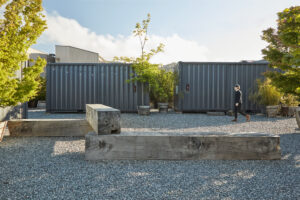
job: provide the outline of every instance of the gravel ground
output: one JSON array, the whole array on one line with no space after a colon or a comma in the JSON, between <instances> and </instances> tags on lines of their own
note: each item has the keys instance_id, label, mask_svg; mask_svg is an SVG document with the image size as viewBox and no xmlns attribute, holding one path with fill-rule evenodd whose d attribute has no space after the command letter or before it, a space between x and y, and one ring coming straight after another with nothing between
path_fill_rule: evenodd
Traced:
<instances>
[{"instance_id":1,"label":"gravel ground","mask_svg":"<svg viewBox=\"0 0 300 200\"><path fill-rule=\"evenodd\" d=\"M296 130L297 126L295 118L278 117L276 118L269 118L259 115L251 115L251 122L245 122L245 118L243 116L239 116L239 123L231 122L234 117L224 116L209 116L205 114L178 114L176 113L162 114L155 112L148 116L140 116L136 114L124 113L121 114L121 121L122 133L129 134L186 134L219 133L244 133L255 132L262 133L281 134L300 133L300 131ZM29 110L29 118L34 119L84 119L86 114L51 114L47 113L43 110Z\"/></svg>"},{"instance_id":2,"label":"gravel ground","mask_svg":"<svg viewBox=\"0 0 300 200\"><path fill-rule=\"evenodd\" d=\"M252 122L231 123L230 117L219 117L196 114L155 114L145 117L138 116L134 114L122 114L122 125L125 131L148 132L157 132L163 134L169 132L182 133L215 131L216 132L262 132L280 134L281 138L282 160L276 161L142 161L113 161L91 162L84 160L84 138L43 138L5 137L0 146L0 199L145 199L300 199L300 133L295 130L296 126L295 119L287 118L268 119L261 116L254 116ZM52 115L47 118L58 118L63 117ZM44 114L40 113L35 115L31 113L31 117Z\"/></svg>"}]
</instances>

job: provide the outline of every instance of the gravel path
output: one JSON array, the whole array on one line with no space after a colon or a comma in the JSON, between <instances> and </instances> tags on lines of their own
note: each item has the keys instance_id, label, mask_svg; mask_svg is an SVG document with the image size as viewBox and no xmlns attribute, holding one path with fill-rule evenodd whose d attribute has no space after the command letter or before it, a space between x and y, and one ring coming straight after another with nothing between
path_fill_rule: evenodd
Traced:
<instances>
[{"instance_id":1,"label":"gravel path","mask_svg":"<svg viewBox=\"0 0 300 200\"><path fill-rule=\"evenodd\" d=\"M206 132L210 131L221 132L262 132L280 134L281 138L282 160L276 161L148 161L113 161L89 162L84 160L84 138L34 138L20 138L5 137L0 146L0 199L145 199L294 199L300 199L300 134L295 130L296 126L295 119L287 118L268 119L260 116L254 116L252 122L248 123L242 122L232 124L229 117L219 117L196 114L169 114L165 115L155 114L143 117L132 114L122 114L122 125L125 131L142 132L155 132L163 134L167 132L174 132L180 134L184 132ZM60 118L59 115L51 115L47 118ZM31 112L30 116L34 118Z\"/></svg>"},{"instance_id":2,"label":"gravel path","mask_svg":"<svg viewBox=\"0 0 300 200\"><path fill-rule=\"evenodd\" d=\"M126 134L137 134L141 133L154 134L196 134L216 132L221 133L243 133L256 132L276 134L300 133L300 131L296 130L297 124L295 118L287 118L283 117L271 118L267 118L263 116L256 115L252 115L251 122L245 122L245 118L241 116L238 123L232 122L230 121L234 118L227 116L209 116L205 114L178 114L174 113L162 114L155 112L148 116L140 116L136 114L124 113L121 114L121 122L122 132ZM51 114L47 113L43 110L29 110L29 118L34 119L84 119L86 114Z\"/></svg>"},{"instance_id":3,"label":"gravel path","mask_svg":"<svg viewBox=\"0 0 300 200\"><path fill-rule=\"evenodd\" d=\"M294 129L298 126L297 125L295 118L286 118L282 117L274 118L267 118L263 116L253 115L250 122L245 122L245 117L239 117L239 123L230 121L234 118L227 116L209 116L205 114L163 114L155 113L148 116L139 116L135 114L122 114L121 121L122 132L130 133L134 134L139 133L177 134L196 134L216 132L223 133L243 133L256 132L260 133L283 134L295 133L300 131Z\"/></svg>"}]
</instances>

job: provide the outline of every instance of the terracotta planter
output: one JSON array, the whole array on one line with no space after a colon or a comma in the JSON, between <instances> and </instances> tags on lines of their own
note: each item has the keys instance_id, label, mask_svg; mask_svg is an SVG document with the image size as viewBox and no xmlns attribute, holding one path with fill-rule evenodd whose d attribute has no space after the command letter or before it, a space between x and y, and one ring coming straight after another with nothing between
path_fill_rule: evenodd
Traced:
<instances>
[{"instance_id":1,"label":"terracotta planter","mask_svg":"<svg viewBox=\"0 0 300 200\"><path fill-rule=\"evenodd\" d=\"M2 141L6 127L7 123L7 121L0 121L0 143Z\"/></svg>"},{"instance_id":2,"label":"terracotta planter","mask_svg":"<svg viewBox=\"0 0 300 200\"><path fill-rule=\"evenodd\" d=\"M296 110L296 114L295 112L296 118L296 120L299 128L300 130L300 107L297 107Z\"/></svg>"},{"instance_id":3,"label":"terracotta planter","mask_svg":"<svg viewBox=\"0 0 300 200\"><path fill-rule=\"evenodd\" d=\"M280 106L277 105L273 106L266 106L266 111L267 117L276 117L278 113L279 107Z\"/></svg>"},{"instance_id":4,"label":"terracotta planter","mask_svg":"<svg viewBox=\"0 0 300 200\"><path fill-rule=\"evenodd\" d=\"M150 106L138 106L138 114L141 115L149 115L150 113Z\"/></svg>"},{"instance_id":5,"label":"terracotta planter","mask_svg":"<svg viewBox=\"0 0 300 200\"><path fill-rule=\"evenodd\" d=\"M168 105L170 104L166 103L158 103L159 112L162 113L167 113L168 111Z\"/></svg>"}]
</instances>

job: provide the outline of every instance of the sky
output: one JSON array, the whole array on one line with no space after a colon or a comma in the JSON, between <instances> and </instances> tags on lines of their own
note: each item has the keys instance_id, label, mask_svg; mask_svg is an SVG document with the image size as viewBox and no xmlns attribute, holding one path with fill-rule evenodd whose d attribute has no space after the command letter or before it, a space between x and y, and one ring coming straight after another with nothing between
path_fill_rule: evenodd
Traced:
<instances>
[{"instance_id":1,"label":"sky","mask_svg":"<svg viewBox=\"0 0 300 200\"><path fill-rule=\"evenodd\" d=\"M288 7L300 4L300 0L175 0L44 0L43 5L47 19L48 28L39 39L33 48L49 53L55 53L55 44L64 45L69 45L97 52L108 61L112 60L114 56L138 56L140 51L138 38L132 36L132 32L136 23L146 19L147 13L151 13L151 22L149 28L149 35L150 39L147 45L147 49L155 48L160 42L165 43L165 51L152 58L151 62L166 64L181 61L227 61L258 60L262 59L261 50L267 45L261 38L262 30L276 26L277 13Z\"/></svg>"}]
</instances>

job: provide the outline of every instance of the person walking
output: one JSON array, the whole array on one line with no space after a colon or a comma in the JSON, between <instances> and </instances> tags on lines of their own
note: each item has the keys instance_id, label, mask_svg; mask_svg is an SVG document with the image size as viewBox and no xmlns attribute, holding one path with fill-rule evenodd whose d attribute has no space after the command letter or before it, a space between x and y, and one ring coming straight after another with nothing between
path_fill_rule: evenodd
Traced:
<instances>
[{"instance_id":1,"label":"person walking","mask_svg":"<svg viewBox=\"0 0 300 200\"><path fill-rule=\"evenodd\" d=\"M240 89L240 85L238 84L236 84L234 88L235 92L235 99L234 104L235 102L234 106L235 118L231 121L236 122L237 122L238 112L242 114L242 115L246 117L246 121L249 122L250 120L250 115L246 114L245 112L241 110L242 102L242 91Z\"/></svg>"}]
</instances>

